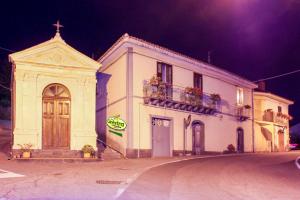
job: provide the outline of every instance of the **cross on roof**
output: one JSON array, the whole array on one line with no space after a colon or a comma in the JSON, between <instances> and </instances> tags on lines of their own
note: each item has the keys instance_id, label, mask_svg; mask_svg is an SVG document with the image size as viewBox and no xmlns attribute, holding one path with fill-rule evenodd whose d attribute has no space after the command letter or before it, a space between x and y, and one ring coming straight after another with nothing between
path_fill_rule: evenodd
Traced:
<instances>
[{"instance_id":1,"label":"cross on roof","mask_svg":"<svg viewBox=\"0 0 300 200\"><path fill-rule=\"evenodd\" d=\"M54 24L52 25L56 27L56 33L58 33L59 35L60 29L60 28L64 27L64 26L60 24L59 20L56 20L58 21Z\"/></svg>"}]
</instances>

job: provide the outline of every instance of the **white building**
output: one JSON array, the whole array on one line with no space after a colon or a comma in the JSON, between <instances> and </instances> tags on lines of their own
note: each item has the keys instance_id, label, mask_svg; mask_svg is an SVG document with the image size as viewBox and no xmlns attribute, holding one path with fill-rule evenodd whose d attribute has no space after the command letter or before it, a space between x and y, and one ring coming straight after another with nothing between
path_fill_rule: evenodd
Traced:
<instances>
[{"instance_id":1,"label":"white building","mask_svg":"<svg viewBox=\"0 0 300 200\"><path fill-rule=\"evenodd\" d=\"M186 152L196 154L208 152L224 152L229 144L233 144L239 152L252 152L254 148L254 127L252 113L253 90L257 86L251 82L232 73L165 48L125 34L97 60L103 65L98 76L96 116L97 133L101 134L100 138L129 157L169 156L176 155ZM117 116L127 122L126 130L113 130L105 125L106 118Z\"/></svg>"}]
</instances>

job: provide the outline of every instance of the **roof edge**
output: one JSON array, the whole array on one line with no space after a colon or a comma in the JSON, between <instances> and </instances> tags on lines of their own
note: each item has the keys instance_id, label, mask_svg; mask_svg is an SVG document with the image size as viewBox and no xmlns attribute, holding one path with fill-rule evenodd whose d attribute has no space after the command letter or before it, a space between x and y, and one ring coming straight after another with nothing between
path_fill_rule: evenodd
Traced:
<instances>
[{"instance_id":1,"label":"roof edge","mask_svg":"<svg viewBox=\"0 0 300 200\"><path fill-rule=\"evenodd\" d=\"M257 88L257 84L239 75L229 71L216 66L197 59L191 57L175 51L161 46L147 41L133 36L131 36L127 33L125 33L102 55L97 60L98 62L102 62L107 56L124 43L129 41L129 40L137 45L139 45L137 42L145 44L149 46L154 50L159 51L163 51L167 52L175 57L183 59L186 63L191 61L195 63L195 64L199 64L209 69L221 74L223 73L227 73L229 75L242 80L252 89Z\"/></svg>"},{"instance_id":2,"label":"roof edge","mask_svg":"<svg viewBox=\"0 0 300 200\"><path fill-rule=\"evenodd\" d=\"M254 96L257 95L268 97L273 99L279 101L286 103L289 105L295 104L293 103L295 102L291 100L280 96L269 92L260 92L254 91Z\"/></svg>"}]
</instances>

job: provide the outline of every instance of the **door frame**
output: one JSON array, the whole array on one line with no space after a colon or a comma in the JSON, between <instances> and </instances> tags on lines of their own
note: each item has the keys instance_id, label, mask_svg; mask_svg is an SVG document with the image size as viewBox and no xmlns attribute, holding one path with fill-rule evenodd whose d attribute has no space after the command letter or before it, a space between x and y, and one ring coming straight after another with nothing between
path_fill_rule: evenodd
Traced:
<instances>
[{"instance_id":1,"label":"door frame","mask_svg":"<svg viewBox=\"0 0 300 200\"><path fill-rule=\"evenodd\" d=\"M64 85L65 84L57 83L50 83L43 88L42 93L42 104L41 115L42 119L41 124L42 124L41 139L41 149L44 150L56 150L54 149L70 150L71 148L71 117L72 111L71 107L72 103L72 99L71 94L69 88ZM69 101L69 124L68 133L69 131L68 140L68 147L64 148L55 147L51 148L45 148L43 138L44 140L43 122L44 109L43 106L44 100L53 100L53 101L55 105L58 101L56 100L65 100ZM61 86L67 90L69 94L69 97L62 97L56 98L44 97L44 93L46 90L48 88L53 85L57 85Z\"/></svg>"},{"instance_id":2,"label":"door frame","mask_svg":"<svg viewBox=\"0 0 300 200\"><path fill-rule=\"evenodd\" d=\"M165 120L169 120L170 122L170 151L169 156L172 157L173 155L174 144L173 129L174 121L172 117L168 117L156 115L150 115L150 125L151 141L151 157L155 157L153 155L153 133L152 122L153 118L157 118Z\"/></svg>"},{"instance_id":3,"label":"door frame","mask_svg":"<svg viewBox=\"0 0 300 200\"><path fill-rule=\"evenodd\" d=\"M192 132L192 153L194 153L194 136L195 132L194 130L196 125L204 126L203 127L203 141L204 139L203 144L203 151L199 152L201 153L205 152L205 125L202 121L198 120L194 120L191 124ZM200 142L202 142L201 140Z\"/></svg>"},{"instance_id":4,"label":"door frame","mask_svg":"<svg viewBox=\"0 0 300 200\"><path fill-rule=\"evenodd\" d=\"M244 153L245 151L245 136L244 129L242 127L238 127L236 130L236 139L237 142L236 145L237 143L236 148L237 153ZM238 151L239 139L239 130L242 130L243 138L242 137L243 141L242 139L243 144L242 147L242 151Z\"/></svg>"}]
</instances>

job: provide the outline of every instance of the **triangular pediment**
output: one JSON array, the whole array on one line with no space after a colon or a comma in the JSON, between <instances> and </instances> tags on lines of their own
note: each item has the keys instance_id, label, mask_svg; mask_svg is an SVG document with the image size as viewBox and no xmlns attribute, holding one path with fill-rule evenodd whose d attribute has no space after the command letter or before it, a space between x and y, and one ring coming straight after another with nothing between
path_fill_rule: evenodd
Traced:
<instances>
[{"instance_id":1,"label":"triangular pediment","mask_svg":"<svg viewBox=\"0 0 300 200\"><path fill-rule=\"evenodd\" d=\"M98 70L100 68L101 64L81 53L64 42L59 35L58 35L50 40L19 52L14 53L9 56L11 61L17 63L28 63L49 66L54 66L67 67Z\"/></svg>"}]
</instances>

